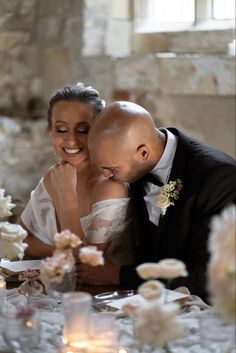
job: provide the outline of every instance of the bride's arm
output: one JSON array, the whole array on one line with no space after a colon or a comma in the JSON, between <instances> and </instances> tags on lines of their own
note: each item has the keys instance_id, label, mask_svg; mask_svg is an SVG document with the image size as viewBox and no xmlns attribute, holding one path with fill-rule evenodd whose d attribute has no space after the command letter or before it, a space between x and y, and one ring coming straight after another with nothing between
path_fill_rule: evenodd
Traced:
<instances>
[{"instance_id":1,"label":"bride's arm","mask_svg":"<svg viewBox=\"0 0 236 353\"><path fill-rule=\"evenodd\" d=\"M44 181L47 190L51 196L53 200L54 206L56 210L58 224L60 225L60 230L69 229L73 233L80 237L80 239L84 240L84 236L82 228L80 222L80 218L77 195L76 190L77 179L76 170L73 166L67 163L61 163L61 164L54 166L46 176Z\"/></svg>"}]
</instances>

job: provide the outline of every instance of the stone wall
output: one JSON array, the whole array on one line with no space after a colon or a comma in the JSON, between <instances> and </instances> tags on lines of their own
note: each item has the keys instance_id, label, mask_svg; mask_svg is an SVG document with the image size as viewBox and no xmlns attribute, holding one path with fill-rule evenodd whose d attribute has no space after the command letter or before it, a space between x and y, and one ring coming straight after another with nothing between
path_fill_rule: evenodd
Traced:
<instances>
[{"instance_id":1,"label":"stone wall","mask_svg":"<svg viewBox=\"0 0 236 353\"><path fill-rule=\"evenodd\" d=\"M227 55L227 46L235 35L232 29L209 31L202 31L142 34L134 32L131 6L132 0L27 0L0 0L0 115L12 117L11 121L5 118L0 119L0 161L1 165L0 182L14 198L21 198L25 204L31 190L49 166L54 161L50 143L45 137L45 113L48 99L52 91L64 85L81 81L99 90L102 96L108 103L114 99L126 99L139 103L151 112L158 126L175 126L223 150L233 156L235 155L235 70L234 57Z\"/></svg>"}]
</instances>

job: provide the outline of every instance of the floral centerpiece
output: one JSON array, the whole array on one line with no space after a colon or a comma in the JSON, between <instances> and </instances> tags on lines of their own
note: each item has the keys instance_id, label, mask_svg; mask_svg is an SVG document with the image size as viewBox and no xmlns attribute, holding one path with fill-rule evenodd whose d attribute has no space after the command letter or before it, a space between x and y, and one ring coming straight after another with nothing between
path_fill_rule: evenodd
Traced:
<instances>
[{"instance_id":1,"label":"floral centerpiece","mask_svg":"<svg viewBox=\"0 0 236 353\"><path fill-rule=\"evenodd\" d=\"M75 265L76 261L75 256L75 249L79 248L78 252L78 256L81 262L93 266L104 265L104 260L102 254L102 252L97 250L95 246L90 246L82 247L82 242L78 236L72 233L68 229L63 231L55 234L55 246L56 248L52 256L47 258L41 262L40 269L40 278L43 283L49 292L52 287L60 291L60 287L62 292L76 289L75 288ZM66 284L66 278L69 281Z\"/></svg>"},{"instance_id":2,"label":"floral centerpiece","mask_svg":"<svg viewBox=\"0 0 236 353\"><path fill-rule=\"evenodd\" d=\"M23 258L25 249L28 245L22 241L27 237L27 232L19 225L10 223L6 221L0 221L0 258L8 257L10 260L18 258L21 259ZM11 196L4 196L5 190L0 188L0 219L8 218L12 214L11 209L16 206L11 201Z\"/></svg>"},{"instance_id":3,"label":"floral centerpiece","mask_svg":"<svg viewBox=\"0 0 236 353\"><path fill-rule=\"evenodd\" d=\"M220 215L214 217L211 224L211 230L209 238L209 243L210 259L208 269L208 284L211 302L215 309L220 313L230 322L235 322L236 308L236 298L235 267L236 262L235 255L236 246L235 241L236 205L232 205L225 209L224 209Z\"/></svg>"},{"instance_id":4,"label":"floral centerpiece","mask_svg":"<svg viewBox=\"0 0 236 353\"><path fill-rule=\"evenodd\" d=\"M143 284L139 286L138 291L141 295L143 300L139 303L131 302L124 305L123 310L126 314L132 316L134 320L135 332L141 346L146 344L152 347L162 347L168 353L168 343L173 340L180 338L186 335L186 322L177 315L179 312L179 305L176 303L167 303L165 299L164 290L164 285L155 278L161 278L172 279L181 276L187 276L187 271L184 263L178 260L172 259L165 259L155 263L146 263L139 265L136 269L138 274L141 278L147 280Z\"/></svg>"}]
</instances>

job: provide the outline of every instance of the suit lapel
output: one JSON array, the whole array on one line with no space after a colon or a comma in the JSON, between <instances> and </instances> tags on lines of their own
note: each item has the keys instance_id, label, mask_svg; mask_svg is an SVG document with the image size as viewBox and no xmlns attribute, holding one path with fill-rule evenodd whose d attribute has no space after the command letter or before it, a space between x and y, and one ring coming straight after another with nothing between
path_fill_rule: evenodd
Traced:
<instances>
[{"instance_id":1,"label":"suit lapel","mask_svg":"<svg viewBox=\"0 0 236 353\"><path fill-rule=\"evenodd\" d=\"M186 165L188 158L188 148L186 148L186 139L184 135L180 133L177 129L172 128L168 128L174 135L178 137L177 147L171 171L168 182L171 181L176 181L177 179L181 179L184 188L185 181L184 177ZM176 207L178 207L178 203L179 199L175 201L175 206L169 206L164 216L160 215L160 217L157 230L157 234L155 243L155 247L157 254L160 247L160 241L165 230L168 224L172 222L173 215ZM179 197L181 199L181 191Z\"/></svg>"}]
</instances>

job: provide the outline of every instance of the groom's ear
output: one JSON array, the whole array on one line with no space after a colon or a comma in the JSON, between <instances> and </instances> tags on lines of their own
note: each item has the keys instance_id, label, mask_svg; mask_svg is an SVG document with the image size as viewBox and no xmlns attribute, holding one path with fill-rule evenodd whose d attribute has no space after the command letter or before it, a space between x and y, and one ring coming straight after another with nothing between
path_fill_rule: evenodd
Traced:
<instances>
[{"instance_id":1,"label":"groom's ear","mask_svg":"<svg viewBox=\"0 0 236 353\"><path fill-rule=\"evenodd\" d=\"M145 144L141 144L143 145L139 145L137 148L137 156L139 161L146 161L148 159L149 155L149 150Z\"/></svg>"}]
</instances>

